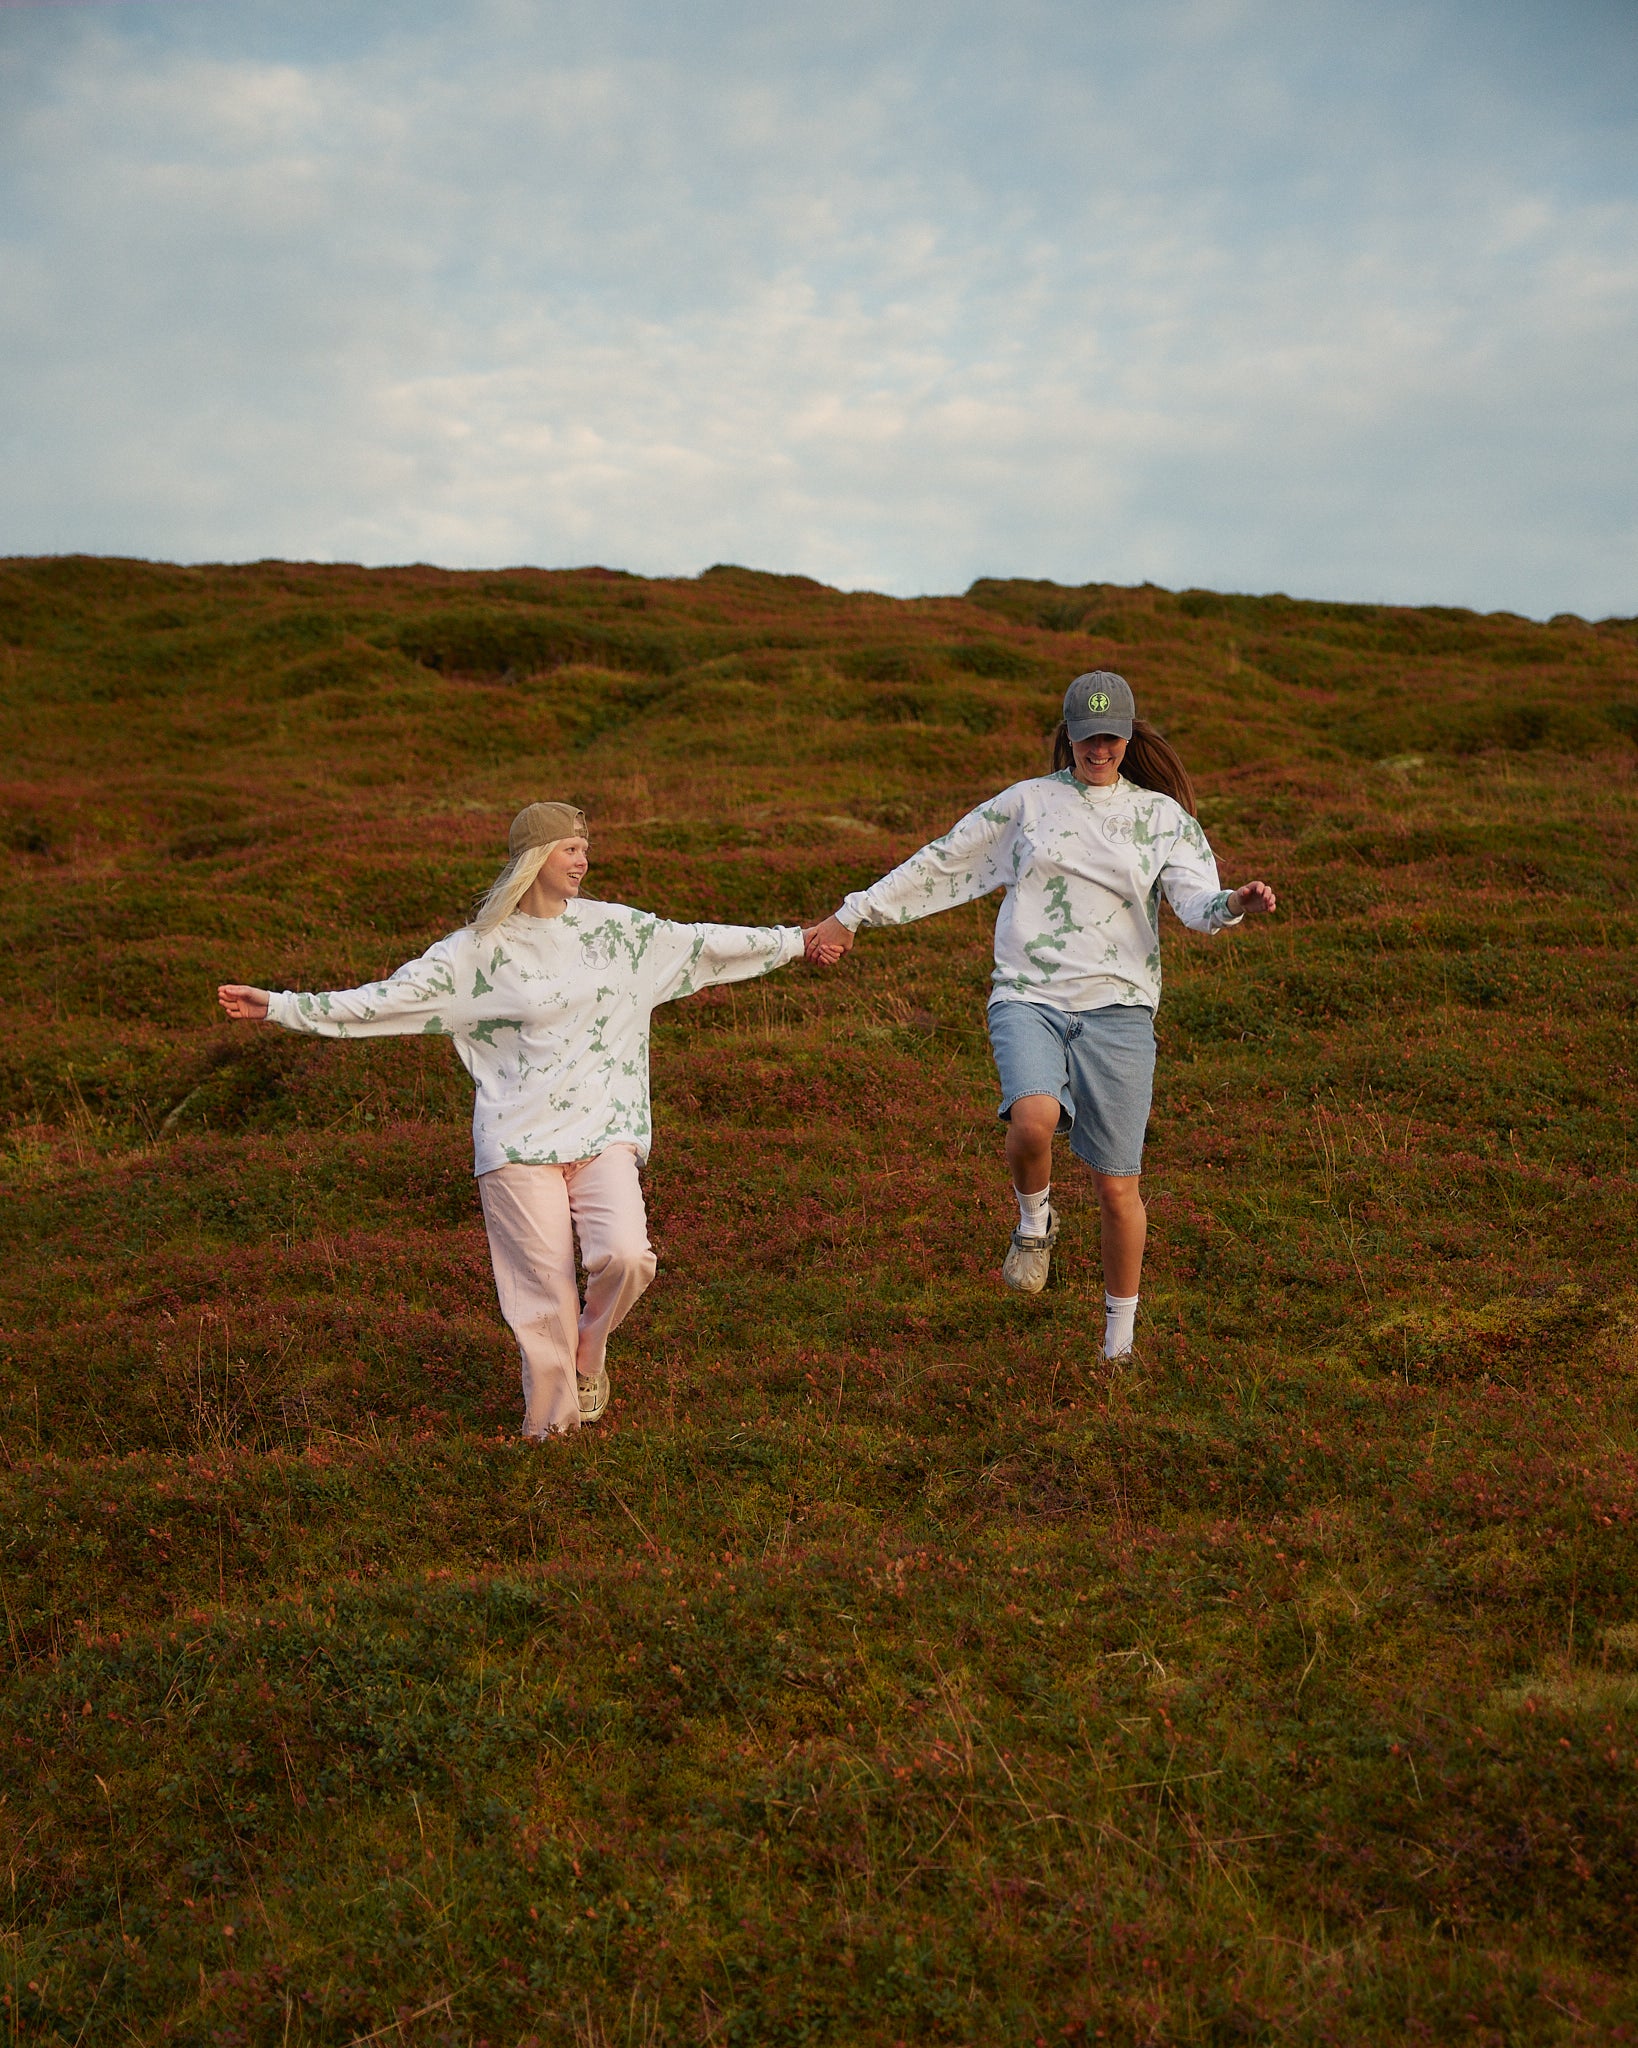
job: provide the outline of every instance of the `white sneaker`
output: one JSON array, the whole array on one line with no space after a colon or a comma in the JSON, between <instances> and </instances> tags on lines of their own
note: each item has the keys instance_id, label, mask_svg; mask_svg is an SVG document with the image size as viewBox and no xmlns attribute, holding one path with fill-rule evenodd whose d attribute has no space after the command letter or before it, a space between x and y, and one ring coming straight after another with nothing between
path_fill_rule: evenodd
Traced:
<instances>
[{"instance_id":1,"label":"white sneaker","mask_svg":"<svg viewBox=\"0 0 1638 2048\"><path fill-rule=\"evenodd\" d=\"M595 1381L577 1380L580 1420L583 1425L598 1421L606 1410L610 1392L609 1376L606 1367L601 1369Z\"/></svg>"},{"instance_id":2,"label":"white sneaker","mask_svg":"<svg viewBox=\"0 0 1638 2048\"><path fill-rule=\"evenodd\" d=\"M1052 1248L1058 1238L1059 1222L1055 1211L1049 1209L1049 1225L1044 1235L1026 1235L1021 1225L1014 1230L1002 1270L1003 1281L1014 1291L1032 1295L1041 1292L1047 1283Z\"/></svg>"}]
</instances>

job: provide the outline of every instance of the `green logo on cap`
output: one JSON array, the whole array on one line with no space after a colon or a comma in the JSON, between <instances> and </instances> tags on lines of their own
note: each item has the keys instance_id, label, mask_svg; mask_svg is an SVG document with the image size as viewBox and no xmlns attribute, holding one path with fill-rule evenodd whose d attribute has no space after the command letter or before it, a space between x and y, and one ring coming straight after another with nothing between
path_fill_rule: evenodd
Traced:
<instances>
[{"instance_id":1,"label":"green logo on cap","mask_svg":"<svg viewBox=\"0 0 1638 2048\"><path fill-rule=\"evenodd\" d=\"M1111 700L1107 694L1102 692L1089 693L1086 703L1086 710L1094 712L1108 711Z\"/></svg>"}]
</instances>

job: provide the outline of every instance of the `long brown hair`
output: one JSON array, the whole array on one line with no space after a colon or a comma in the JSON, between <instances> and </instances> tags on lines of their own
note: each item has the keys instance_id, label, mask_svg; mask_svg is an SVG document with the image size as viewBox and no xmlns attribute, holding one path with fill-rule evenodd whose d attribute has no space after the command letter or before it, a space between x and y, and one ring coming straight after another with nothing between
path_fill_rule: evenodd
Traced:
<instances>
[{"instance_id":1,"label":"long brown hair","mask_svg":"<svg viewBox=\"0 0 1638 2048\"><path fill-rule=\"evenodd\" d=\"M1169 796L1192 816L1197 815L1198 803L1190 775L1178 753L1156 728L1140 717L1134 717L1132 733L1118 771L1128 782ZM1073 769L1074 762L1066 721L1060 720L1053 738L1053 772Z\"/></svg>"}]
</instances>

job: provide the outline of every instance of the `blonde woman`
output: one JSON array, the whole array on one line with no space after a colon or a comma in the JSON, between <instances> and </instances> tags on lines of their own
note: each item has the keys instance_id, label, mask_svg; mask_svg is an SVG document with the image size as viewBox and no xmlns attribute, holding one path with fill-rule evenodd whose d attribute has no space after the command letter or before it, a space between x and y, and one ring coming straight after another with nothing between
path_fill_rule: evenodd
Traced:
<instances>
[{"instance_id":1,"label":"blonde woman","mask_svg":"<svg viewBox=\"0 0 1638 2048\"><path fill-rule=\"evenodd\" d=\"M564 802L537 802L520 812L509 830L509 858L472 921L378 984L322 994L274 993L233 983L218 988L228 1016L336 1038L419 1033L448 1036L475 1084L475 1169L501 1310L521 1349L525 1436L535 1439L600 1419L609 1400L606 1343L656 1275L638 1172L650 1149L649 1022L654 1007L708 987L761 975L803 956L801 929L672 923L627 906L579 900L590 858L584 813ZM583 1305L575 1277L575 1238L587 1278Z\"/></svg>"},{"instance_id":2,"label":"blonde woman","mask_svg":"<svg viewBox=\"0 0 1638 2048\"><path fill-rule=\"evenodd\" d=\"M1032 1295L1045 1286L1059 1224L1051 1199L1053 1137L1061 1131L1093 1174L1100 1211L1105 1300L1104 1355L1119 1359L1132 1351L1146 1233L1140 1177L1155 1058L1153 1015L1160 999L1160 903L1163 895L1189 928L1209 935L1276 908L1275 891L1261 879L1225 890L1201 825L1189 773L1171 745L1138 715L1128 682L1112 672L1094 671L1070 682L1054 742L1053 774L1021 781L984 803L871 887L853 894L807 937L810 958L829 965L851 946L859 926L902 924L1002 889L987 1021L1001 1085L999 1115L1008 1125L1005 1148L1020 1216L1001 1270L1008 1287Z\"/></svg>"}]
</instances>

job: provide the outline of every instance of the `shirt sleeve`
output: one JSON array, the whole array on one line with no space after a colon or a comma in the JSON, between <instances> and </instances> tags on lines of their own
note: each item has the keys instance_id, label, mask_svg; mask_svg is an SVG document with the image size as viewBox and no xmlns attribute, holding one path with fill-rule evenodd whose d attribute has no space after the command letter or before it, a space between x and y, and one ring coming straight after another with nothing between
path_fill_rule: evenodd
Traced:
<instances>
[{"instance_id":1,"label":"shirt sleeve","mask_svg":"<svg viewBox=\"0 0 1638 2048\"><path fill-rule=\"evenodd\" d=\"M1199 823L1185 812L1180 831L1160 876L1167 900L1182 923L1192 930L1209 934L1240 923L1243 919L1228 912L1229 891L1222 889L1214 856Z\"/></svg>"},{"instance_id":2,"label":"shirt sleeve","mask_svg":"<svg viewBox=\"0 0 1638 2048\"><path fill-rule=\"evenodd\" d=\"M422 956L398 968L388 979L353 989L318 993L270 992L268 1020L294 1031L338 1038L412 1034L455 1035L466 1020L469 1004L458 984L459 966L456 937L440 940Z\"/></svg>"},{"instance_id":3,"label":"shirt sleeve","mask_svg":"<svg viewBox=\"0 0 1638 2048\"><path fill-rule=\"evenodd\" d=\"M944 836L926 845L869 888L849 894L835 915L847 929L902 924L978 899L1015 881L1016 807L1005 793L967 814Z\"/></svg>"},{"instance_id":4,"label":"shirt sleeve","mask_svg":"<svg viewBox=\"0 0 1638 2048\"><path fill-rule=\"evenodd\" d=\"M684 924L657 919L650 947L652 1001L656 1005L684 997L710 987L757 977L804 957L803 935L800 927L746 927L709 923Z\"/></svg>"}]
</instances>

